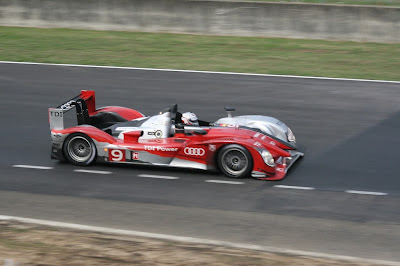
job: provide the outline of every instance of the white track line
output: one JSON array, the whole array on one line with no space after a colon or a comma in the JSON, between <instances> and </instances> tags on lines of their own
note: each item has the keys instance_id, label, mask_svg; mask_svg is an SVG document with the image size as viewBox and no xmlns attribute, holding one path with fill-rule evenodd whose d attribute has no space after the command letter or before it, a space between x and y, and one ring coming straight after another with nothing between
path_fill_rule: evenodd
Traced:
<instances>
[{"instance_id":1,"label":"white track line","mask_svg":"<svg viewBox=\"0 0 400 266\"><path fill-rule=\"evenodd\" d=\"M77 169L73 171L76 172L87 173L98 174L111 174L113 173L109 171L105 171L91 170Z\"/></svg>"},{"instance_id":2,"label":"white track line","mask_svg":"<svg viewBox=\"0 0 400 266\"><path fill-rule=\"evenodd\" d=\"M142 177L150 178L161 179L171 179L169 180L179 179L179 177L168 176L152 175L145 174L141 174L137 176Z\"/></svg>"},{"instance_id":3,"label":"white track line","mask_svg":"<svg viewBox=\"0 0 400 266\"><path fill-rule=\"evenodd\" d=\"M365 191L349 190L344 191L347 193L355 194L372 195L383 196L388 195L388 193L378 192L369 191Z\"/></svg>"},{"instance_id":4,"label":"white track line","mask_svg":"<svg viewBox=\"0 0 400 266\"><path fill-rule=\"evenodd\" d=\"M293 78L306 79L312 79L329 80L352 81L370 82L385 83L391 83L400 84L400 81L376 80L360 79L338 78L322 77L306 76L284 75L267 74L247 73L229 72L207 71L190 70L168 69L142 68L136 67L129 67L107 66L88 65L70 64L64 64L46 63L24 62L0 61L0 63L7 64L12 64L35 65L56 66L77 67L92 68L115 69L134 70L157 71L174 72L197 73L211 74L234 75L250 76L273 77Z\"/></svg>"},{"instance_id":5,"label":"white track line","mask_svg":"<svg viewBox=\"0 0 400 266\"><path fill-rule=\"evenodd\" d=\"M190 243L211 245L245 249L255 250L294 256L308 256L336 260L342 260L357 263L384 265L394 265L398 266L400 262L381 260L366 259L355 257L313 252L289 249L279 248L257 245L237 243L224 241L214 240L172 235L152 233L137 231L110 228L86 225L53 221L35 219L11 216L0 215L0 220L11 220L19 222L64 228L88 231L111 234L117 234L121 235L143 237L163 240L185 242Z\"/></svg>"},{"instance_id":6,"label":"white track line","mask_svg":"<svg viewBox=\"0 0 400 266\"><path fill-rule=\"evenodd\" d=\"M345 193L356 194L368 195L385 196L389 194L382 192L366 191L350 190L346 190ZM315 190L315 187L294 186L282 185L275 185L272 187L279 188L291 189L304 190ZM33 169L48 170L55 169L52 167L43 166L27 165L14 165L11 167ZM167 179L172 180L179 179L179 177L167 176L156 175L140 174L139 177L153 178L158 179ZM246 184L243 182L236 181L214 180L205 180L205 182L210 183L231 184L235 185L239 185ZM73 172L89 173L96 174L112 174L112 172L108 171L89 170L81 169L77 169Z\"/></svg>"},{"instance_id":7,"label":"white track line","mask_svg":"<svg viewBox=\"0 0 400 266\"><path fill-rule=\"evenodd\" d=\"M229 184L239 185L244 184L245 184L244 182L234 181L217 180L207 180L204 182L213 183Z\"/></svg>"},{"instance_id":8,"label":"white track line","mask_svg":"<svg viewBox=\"0 0 400 266\"><path fill-rule=\"evenodd\" d=\"M45 170L49 170L53 169L53 167L43 166L27 165L14 165L11 167L21 168L36 169Z\"/></svg>"},{"instance_id":9,"label":"white track line","mask_svg":"<svg viewBox=\"0 0 400 266\"><path fill-rule=\"evenodd\" d=\"M279 185L278 185L274 185L274 187L279 188L293 189L304 190L315 190L315 188L314 187L310 187L296 186Z\"/></svg>"}]
</instances>

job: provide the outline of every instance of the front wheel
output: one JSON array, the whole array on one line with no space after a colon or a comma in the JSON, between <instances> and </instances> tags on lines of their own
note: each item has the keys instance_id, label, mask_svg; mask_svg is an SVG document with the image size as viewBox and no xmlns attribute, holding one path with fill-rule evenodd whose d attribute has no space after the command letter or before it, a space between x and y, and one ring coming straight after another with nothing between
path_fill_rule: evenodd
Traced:
<instances>
[{"instance_id":1,"label":"front wheel","mask_svg":"<svg viewBox=\"0 0 400 266\"><path fill-rule=\"evenodd\" d=\"M75 165L82 166L90 165L95 161L97 154L96 148L94 143L92 139L86 135L81 133L74 133L67 137L64 143L63 151L66 158L69 162Z\"/></svg>"},{"instance_id":2,"label":"front wheel","mask_svg":"<svg viewBox=\"0 0 400 266\"><path fill-rule=\"evenodd\" d=\"M244 147L240 145L229 145L222 147L218 154L218 161L219 169L227 176L233 178L244 178L249 176L252 170L253 164L253 160L251 155L249 151Z\"/></svg>"}]
</instances>

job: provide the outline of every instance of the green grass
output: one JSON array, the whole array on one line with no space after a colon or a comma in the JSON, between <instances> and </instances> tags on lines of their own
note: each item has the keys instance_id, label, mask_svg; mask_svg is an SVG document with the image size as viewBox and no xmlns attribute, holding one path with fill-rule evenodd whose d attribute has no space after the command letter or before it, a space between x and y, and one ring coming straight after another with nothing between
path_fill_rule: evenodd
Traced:
<instances>
[{"instance_id":1,"label":"green grass","mask_svg":"<svg viewBox=\"0 0 400 266\"><path fill-rule=\"evenodd\" d=\"M72 30L73 29L46 29L7 27L0 27L0 61L19 61L59 63L105 65L159 68L204 70L296 75L373 79L400 80L400 44L388 44L289 39L273 38L233 37L200 36L196 35L142 33L128 32Z\"/></svg>"}]
</instances>

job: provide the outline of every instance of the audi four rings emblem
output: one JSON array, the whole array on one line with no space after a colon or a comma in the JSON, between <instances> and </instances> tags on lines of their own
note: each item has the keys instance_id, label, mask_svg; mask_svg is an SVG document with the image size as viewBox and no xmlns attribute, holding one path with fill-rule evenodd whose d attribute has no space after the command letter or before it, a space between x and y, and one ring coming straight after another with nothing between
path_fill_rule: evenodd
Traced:
<instances>
[{"instance_id":1,"label":"audi four rings emblem","mask_svg":"<svg viewBox=\"0 0 400 266\"><path fill-rule=\"evenodd\" d=\"M186 155L201 156L205 155L205 150L202 148L196 148L186 147L184 150L184 152Z\"/></svg>"}]
</instances>

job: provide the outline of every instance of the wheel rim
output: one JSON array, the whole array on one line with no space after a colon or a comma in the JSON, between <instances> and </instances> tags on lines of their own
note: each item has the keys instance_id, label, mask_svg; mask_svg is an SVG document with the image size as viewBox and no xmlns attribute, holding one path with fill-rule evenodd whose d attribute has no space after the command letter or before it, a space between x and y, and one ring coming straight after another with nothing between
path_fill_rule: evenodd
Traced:
<instances>
[{"instance_id":1,"label":"wheel rim","mask_svg":"<svg viewBox=\"0 0 400 266\"><path fill-rule=\"evenodd\" d=\"M78 136L76 136L69 141L67 150L69 155L71 159L77 162L86 162L91 156L93 152L92 146L90 142L86 139L82 137Z\"/></svg>"},{"instance_id":2,"label":"wheel rim","mask_svg":"<svg viewBox=\"0 0 400 266\"><path fill-rule=\"evenodd\" d=\"M226 151L225 151L222 156L222 166L224 170L228 173L233 176L238 176L242 174L242 173L246 171L248 164L248 160L246 155L242 150L238 149L230 149Z\"/></svg>"}]
</instances>

